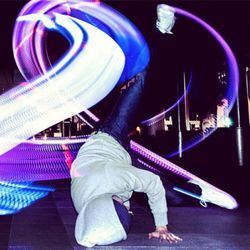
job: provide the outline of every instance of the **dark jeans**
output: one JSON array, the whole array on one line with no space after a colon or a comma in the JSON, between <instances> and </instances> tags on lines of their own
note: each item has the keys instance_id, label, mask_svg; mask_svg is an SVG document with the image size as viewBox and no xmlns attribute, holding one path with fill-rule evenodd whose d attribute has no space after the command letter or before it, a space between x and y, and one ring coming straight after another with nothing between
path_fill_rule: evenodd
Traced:
<instances>
[{"instance_id":1,"label":"dark jeans","mask_svg":"<svg viewBox=\"0 0 250 250\"><path fill-rule=\"evenodd\" d=\"M144 86L146 72L142 72L137 75L134 83L127 89L121 94L118 100L111 113L99 128L99 132L100 131L107 133L117 140L130 154L132 158L133 165L139 167L136 160L136 156L130 150L130 141L128 135L135 127L139 123L138 115L145 85ZM167 180L164 186L167 191L168 201L173 205L188 204L194 199L187 196L180 194L173 190L174 184ZM176 185L196 194L201 195L201 189L197 186L192 184L186 183L186 180Z\"/></svg>"},{"instance_id":2,"label":"dark jeans","mask_svg":"<svg viewBox=\"0 0 250 250\"><path fill-rule=\"evenodd\" d=\"M132 82L130 87L123 92L120 96L116 104L111 113L100 127L99 130L100 131L107 133L113 137L129 152L129 139L128 135L135 127L138 121L138 114L140 107L144 86L146 71L143 71L135 76L135 82Z\"/></svg>"}]
</instances>

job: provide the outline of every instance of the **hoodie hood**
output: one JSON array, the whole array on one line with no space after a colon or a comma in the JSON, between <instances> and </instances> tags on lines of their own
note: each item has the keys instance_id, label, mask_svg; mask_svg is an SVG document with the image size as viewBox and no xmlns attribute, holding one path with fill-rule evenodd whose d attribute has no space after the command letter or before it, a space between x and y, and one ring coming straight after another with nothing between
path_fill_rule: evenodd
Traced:
<instances>
[{"instance_id":1,"label":"hoodie hood","mask_svg":"<svg viewBox=\"0 0 250 250\"><path fill-rule=\"evenodd\" d=\"M121 223L117 214L111 194L104 194L93 199L83 206L78 216L76 221L75 232L76 241L81 245L87 247L92 247L95 245L108 245L126 239L127 235Z\"/></svg>"}]
</instances>

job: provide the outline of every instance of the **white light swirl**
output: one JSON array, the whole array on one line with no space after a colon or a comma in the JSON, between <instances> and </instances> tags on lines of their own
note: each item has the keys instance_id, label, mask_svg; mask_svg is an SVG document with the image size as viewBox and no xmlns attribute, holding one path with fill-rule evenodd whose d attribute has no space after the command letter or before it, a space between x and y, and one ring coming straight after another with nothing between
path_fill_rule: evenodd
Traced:
<instances>
[{"instance_id":1,"label":"white light swirl","mask_svg":"<svg viewBox=\"0 0 250 250\"><path fill-rule=\"evenodd\" d=\"M92 106L105 97L113 88L121 76L125 62L125 55L115 41L99 29L83 21L62 15L56 13L55 24L59 25L63 24L64 29L67 29L74 41L72 48L60 62L43 76L25 86L20 86L11 90L0 97L1 108L0 127L0 155L17 145L14 139L24 140L58 122L76 114ZM82 29L88 34L88 41L83 40ZM29 18L24 18L19 21L28 21Z\"/></svg>"}]
</instances>

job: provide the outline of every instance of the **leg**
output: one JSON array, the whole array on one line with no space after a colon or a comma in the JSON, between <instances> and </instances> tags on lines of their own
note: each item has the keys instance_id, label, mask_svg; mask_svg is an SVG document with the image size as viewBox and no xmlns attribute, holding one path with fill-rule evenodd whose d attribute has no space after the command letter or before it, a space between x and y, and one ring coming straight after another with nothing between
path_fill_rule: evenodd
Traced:
<instances>
[{"instance_id":1,"label":"leg","mask_svg":"<svg viewBox=\"0 0 250 250\"><path fill-rule=\"evenodd\" d=\"M138 113L144 87L144 82L146 71L143 71L135 76L135 80L128 89L123 92L119 98L114 108L111 113L108 117L100 127L99 130L103 132L107 133L114 137L125 149L129 150L129 140L128 135L136 125L138 121Z\"/></svg>"}]
</instances>

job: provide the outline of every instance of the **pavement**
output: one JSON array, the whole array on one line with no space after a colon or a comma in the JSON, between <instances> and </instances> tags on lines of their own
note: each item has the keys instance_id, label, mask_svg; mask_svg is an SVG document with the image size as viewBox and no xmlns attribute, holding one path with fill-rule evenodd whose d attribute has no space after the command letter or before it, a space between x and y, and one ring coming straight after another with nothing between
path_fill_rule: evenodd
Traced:
<instances>
[{"instance_id":1,"label":"pavement","mask_svg":"<svg viewBox=\"0 0 250 250\"><path fill-rule=\"evenodd\" d=\"M167 242L159 242L157 239L149 240L147 235L154 230L154 226L152 217L146 202L146 197L142 194L138 194L132 197L131 207L134 214L131 230L128 236L127 240L108 246L97 246L92 249L117 249L121 250L154 249L164 250L171 249L186 249L199 250L206 249L245 250L250 249L250 215L249 208L245 207L241 207L235 210L229 210L210 205L206 208L194 203L189 206L169 206L169 227L172 232L183 238L182 242L175 244L170 244ZM44 182L44 185L56 187L56 191L48 193L49 195L17 213L12 215L0 216L0 249L30 249L34 250L47 249L87 249L78 245L74 237L74 226L77 214L73 207L70 196L70 179Z\"/></svg>"}]
</instances>

